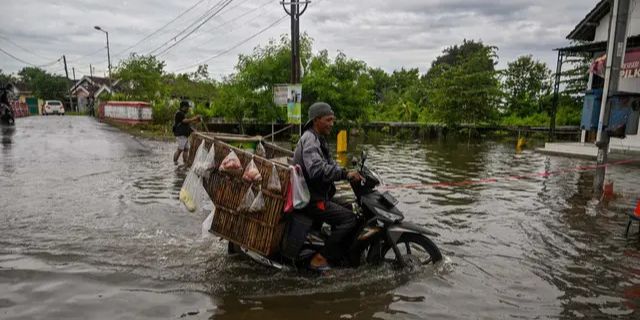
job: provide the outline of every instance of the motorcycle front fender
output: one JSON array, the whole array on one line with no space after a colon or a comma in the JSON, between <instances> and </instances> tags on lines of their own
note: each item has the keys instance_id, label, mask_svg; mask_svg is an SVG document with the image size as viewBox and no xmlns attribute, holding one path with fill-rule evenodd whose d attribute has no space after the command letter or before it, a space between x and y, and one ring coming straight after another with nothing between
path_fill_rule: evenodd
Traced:
<instances>
[{"instance_id":1,"label":"motorcycle front fender","mask_svg":"<svg viewBox=\"0 0 640 320\"><path fill-rule=\"evenodd\" d=\"M396 243L403 233L413 233L420 234L426 236L430 236L434 237L439 235L437 233L430 231L423 227L411 222L403 221L398 224L395 224L388 227L388 231L394 243Z\"/></svg>"}]
</instances>

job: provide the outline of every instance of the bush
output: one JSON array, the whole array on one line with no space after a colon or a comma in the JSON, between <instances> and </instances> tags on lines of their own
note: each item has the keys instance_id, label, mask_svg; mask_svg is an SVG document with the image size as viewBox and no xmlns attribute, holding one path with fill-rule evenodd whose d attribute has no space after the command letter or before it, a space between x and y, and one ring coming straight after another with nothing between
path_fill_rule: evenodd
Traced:
<instances>
[{"instance_id":1,"label":"bush","mask_svg":"<svg viewBox=\"0 0 640 320\"><path fill-rule=\"evenodd\" d=\"M173 122L175 113L178 111L179 102L173 101L168 101L163 101L152 102L153 118L153 124L170 124Z\"/></svg>"},{"instance_id":2,"label":"bush","mask_svg":"<svg viewBox=\"0 0 640 320\"><path fill-rule=\"evenodd\" d=\"M561 126L562 125L580 125L581 119L581 110L576 108L572 106L559 106L556 117L556 124Z\"/></svg>"},{"instance_id":3,"label":"bush","mask_svg":"<svg viewBox=\"0 0 640 320\"><path fill-rule=\"evenodd\" d=\"M537 113L530 115L526 117L522 117L515 114L512 114L506 117L501 120L501 124L507 126L548 126L550 122L550 117L546 113L542 112L543 113Z\"/></svg>"}]
</instances>

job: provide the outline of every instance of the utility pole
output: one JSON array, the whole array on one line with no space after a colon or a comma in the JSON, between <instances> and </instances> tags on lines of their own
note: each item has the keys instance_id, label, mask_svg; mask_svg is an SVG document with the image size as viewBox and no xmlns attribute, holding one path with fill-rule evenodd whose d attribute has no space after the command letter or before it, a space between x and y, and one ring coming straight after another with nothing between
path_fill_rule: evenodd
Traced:
<instances>
[{"instance_id":1,"label":"utility pole","mask_svg":"<svg viewBox=\"0 0 640 320\"><path fill-rule=\"evenodd\" d=\"M89 67L90 71L90 77L93 78L93 68L91 64L89 65L90 69Z\"/></svg>"},{"instance_id":2,"label":"utility pole","mask_svg":"<svg viewBox=\"0 0 640 320\"><path fill-rule=\"evenodd\" d=\"M610 138L608 133L604 128L608 128L611 109L609 103L610 98L618 92L621 66L623 62L626 49L627 31L630 4L631 0L614 0L611 12L609 31L605 77L602 102L598 126L596 146L598 147L597 163L596 174L594 182L594 195L599 196L603 191L604 182L606 173L606 167Z\"/></svg>"},{"instance_id":3,"label":"utility pole","mask_svg":"<svg viewBox=\"0 0 640 320\"><path fill-rule=\"evenodd\" d=\"M73 80L75 84L76 81L75 70L75 67L72 67Z\"/></svg>"},{"instance_id":4,"label":"utility pole","mask_svg":"<svg viewBox=\"0 0 640 320\"><path fill-rule=\"evenodd\" d=\"M300 17L306 10L310 1L291 0L290 2L281 1L284 10L291 18L291 69L290 84L294 85L300 83L301 74L300 55L300 41L299 37ZM304 3L304 8L300 11L300 5ZM299 133L301 136L301 128L302 124L299 125ZM287 9L286 5L290 5L290 9Z\"/></svg>"},{"instance_id":5,"label":"utility pole","mask_svg":"<svg viewBox=\"0 0 640 320\"><path fill-rule=\"evenodd\" d=\"M63 59L65 72L66 78L67 88L67 92L69 96L70 109L73 110L73 103L70 90L69 84L68 80L69 80L68 68L67 67L66 57L67 56L63 55Z\"/></svg>"}]
</instances>

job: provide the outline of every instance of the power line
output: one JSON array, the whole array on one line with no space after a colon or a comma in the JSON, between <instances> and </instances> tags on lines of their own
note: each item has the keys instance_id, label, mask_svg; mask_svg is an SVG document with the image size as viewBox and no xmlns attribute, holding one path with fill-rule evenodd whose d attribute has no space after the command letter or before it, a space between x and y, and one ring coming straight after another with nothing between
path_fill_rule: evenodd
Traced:
<instances>
[{"instance_id":1,"label":"power line","mask_svg":"<svg viewBox=\"0 0 640 320\"><path fill-rule=\"evenodd\" d=\"M197 27L180 39L170 46L165 49L156 55L161 55L167 52L174 47L180 43L196 31L203 25L206 23L218 13L231 3L234 0L228 0L228 2L220 9L204 21L197 26Z\"/></svg>"},{"instance_id":2,"label":"power line","mask_svg":"<svg viewBox=\"0 0 640 320\"><path fill-rule=\"evenodd\" d=\"M187 66L174 69L174 72L185 70L197 66L204 64L229 52L238 47L244 44L273 27L280 23L290 16L286 15L280 18L266 27L257 32L233 46L213 56L194 64Z\"/></svg>"},{"instance_id":3,"label":"power line","mask_svg":"<svg viewBox=\"0 0 640 320\"><path fill-rule=\"evenodd\" d=\"M42 67L30 62L23 60L17 57L12 54L1 48L0 47L0 51L17 61L21 62L30 66L37 67Z\"/></svg>"},{"instance_id":4,"label":"power line","mask_svg":"<svg viewBox=\"0 0 640 320\"><path fill-rule=\"evenodd\" d=\"M46 60L51 61L52 59L48 57L45 57L27 48L23 47L17 43L13 41L9 38L5 36L1 35L0 34L0 38L1 38L26 52L31 54L35 56Z\"/></svg>"},{"instance_id":5,"label":"power line","mask_svg":"<svg viewBox=\"0 0 640 320\"><path fill-rule=\"evenodd\" d=\"M206 0L200 0L177 16L173 19L151 33L144 37L140 40L134 44L115 54L114 57L122 55L125 52L133 48L141 43L146 40L155 35L162 30L192 10L197 6Z\"/></svg>"},{"instance_id":6,"label":"power line","mask_svg":"<svg viewBox=\"0 0 640 320\"><path fill-rule=\"evenodd\" d=\"M228 24L232 22L237 22L238 19L242 18L251 13L257 10L262 8L271 3L272 3L272 0L267 0L266 2L261 5L241 14L229 19L229 20L221 24L217 25L205 31L208 33L219 29ZM200 33L199 34L191 38L191 40L192 40L207 33ZM234 8L237 7L236 5Z\"/></svg>"},{"instance_id":7,"label":"power line","mask_svg":"<svg viewBox=\"0 0 640 320\"><path fill-rule=\"evenodd\" d=\"M150 51L149 54L152 54L171 42L171 41L175 39L186 32L196 24L201 23L197 27L190 32L187 36L194 32L198 29L224 8L224 6L217 11L215 11L217 8L224 5L225 6L234 0L221 0L211 8L192 23L177 34L173 37L172 37L156 48ZM179 40L180 41L184 40L187 37L184 37Z\"/></svg>"}]
</instances>

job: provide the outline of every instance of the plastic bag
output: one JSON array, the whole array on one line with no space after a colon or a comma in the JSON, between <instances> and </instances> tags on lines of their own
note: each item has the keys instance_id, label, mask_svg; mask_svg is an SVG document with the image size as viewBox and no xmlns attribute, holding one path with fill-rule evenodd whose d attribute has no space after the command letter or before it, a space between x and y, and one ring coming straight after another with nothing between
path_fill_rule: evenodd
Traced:
<instances>
[{"instance_id":1,"label":"plastic bag","mask_svg":"<svg viewBox=\"0 0 640 320\"><path fill-rule=\"evenodd\" d=\"M249 187L238 208L237 207L238 212L242 213L249 212L252 205L255 199L255 196L251 187Z\"/></svg>"},{"instance_id":2,"label":"plastic bag","mask_svg":"<svg viewBox=\"0 0 640 320\"><path fill-rule=\"evenodd\" d=\"M267 186L267 190L276 193L280 194L281 192L281 185L279 176L275 164L274 166L273 164L272 169Z\"/></svg>"},{"instance_id":3,"label":"plastic bag","mask_svg":"<svg viewBox=\"0 0 640 320\"><path fill-rule=\"evenodd\" d=\"M259 182L262 181L262 177L257 167L252 159L249 164L246 168L245 170L242 178L246 181L251 183L255 182Z\"/></svg>"},{"instance_id":4,"label":"plastic bag","mask_svg":"<svg viewBox=\"0 0 640 320\"><path fill-rule=\"evenodd\" d=\"M261 191L260 190L258 194L255 198L249 209L249 213L255 214L264 212L265 208L265 203L263 195Z\"/></svg>"},{"instance_id":5,"label":"plastic bag","mask_svg":"<svg viewBox=\"0 0 640 320\"><path fill-rule=\"evenodd\" d=\"M203 177L207 175L209 171L213 168L215 160L215 147L212 145L209 151L205 151L204 142L203 142L198 150L199 153L202 147L202 152L198 158L198 153L196 156L197 159L200 159L199 161L195 162L193 168L198 176Z\"/></svg>"},{"instance_id":6,"label":"plastic bag","mask_svg":"<svg viewBox=\"0 0 640 320\"><path fill-rule=\"evenodd\" d=\"M179 194L179 198L180 200L190 212L194 212L200 206L200 202L203 192L205 192L204 188L202 185L202 178L198 176L192 168L189 172L184 182Z\"/></svg>"},{"instance_id":7,"label":"plastic bag","mask_svg":"<svg viewBox=\"0 0 640 320\"><path fill-rule=\"evenodd\" d=\"M242 166L240 161L238 157L232 149L231 152L225 157L220 166L220 171L222 172L226 172L231 174L238 175L242 173Z\"/></svg>"},{"instance_id":8,"label":"plastic bag","mask_svg":"<svg viewBox=\"0 0 640 320\"><path fill-rule=\"evenodd\" d=\"M307 185L303 175L301 167L298 165L290 166L291 175L290 178L290 185L291 199L293 208L290 208L290 210L297 209L301 209L305 208L308 204L310 200L310 193ZM290 212L289 210L284 212Z\"/></svg>"},{"instance_id":9,"label":"plastic bag","mask_svg":"<svg viewBox=\"0 0 640 320\"><path fill-rule=\"evenodd\" d=\"M256 146L255 154L261 157L266 158L266 151L262 143L263 142L258 142Z\"/></svg>"},{"instance_id":10,"label":"plastic bag","mask_svg":"<svg viewBox=\"0 0 640 320\"><path fill-rule=\"evenodd\" d=\"M289 179L288 184L287 191L285 197L285 202L283 210L285 213L289 213L293 212L294 209L293 204L293 193L291 181Z\"/></svg>"},{"instance_id":11,"label":"plastic bag","mask_svg":"<svg viewBox=\"0 0 640 320\"><path fill-rule=\"evenodd\" d=\"M203 222L202 225L202 238L206 238L211 236L211 234L209 231L211 228L215 211L215 207Z\"/></svg>"},{"instance_id":12,"label":"plastic bag","mask_svg":"<svg viewBox=\"0 0 640 320\"><path fill-rule=\"evenodd\" d=\"M203 141L198 148L195 156L194 159L192 167L195 173L200 177L204 176L208 167L207 163L206 162L208 153L204 145L205 145Z\"/></svg>"}]
</instances>

